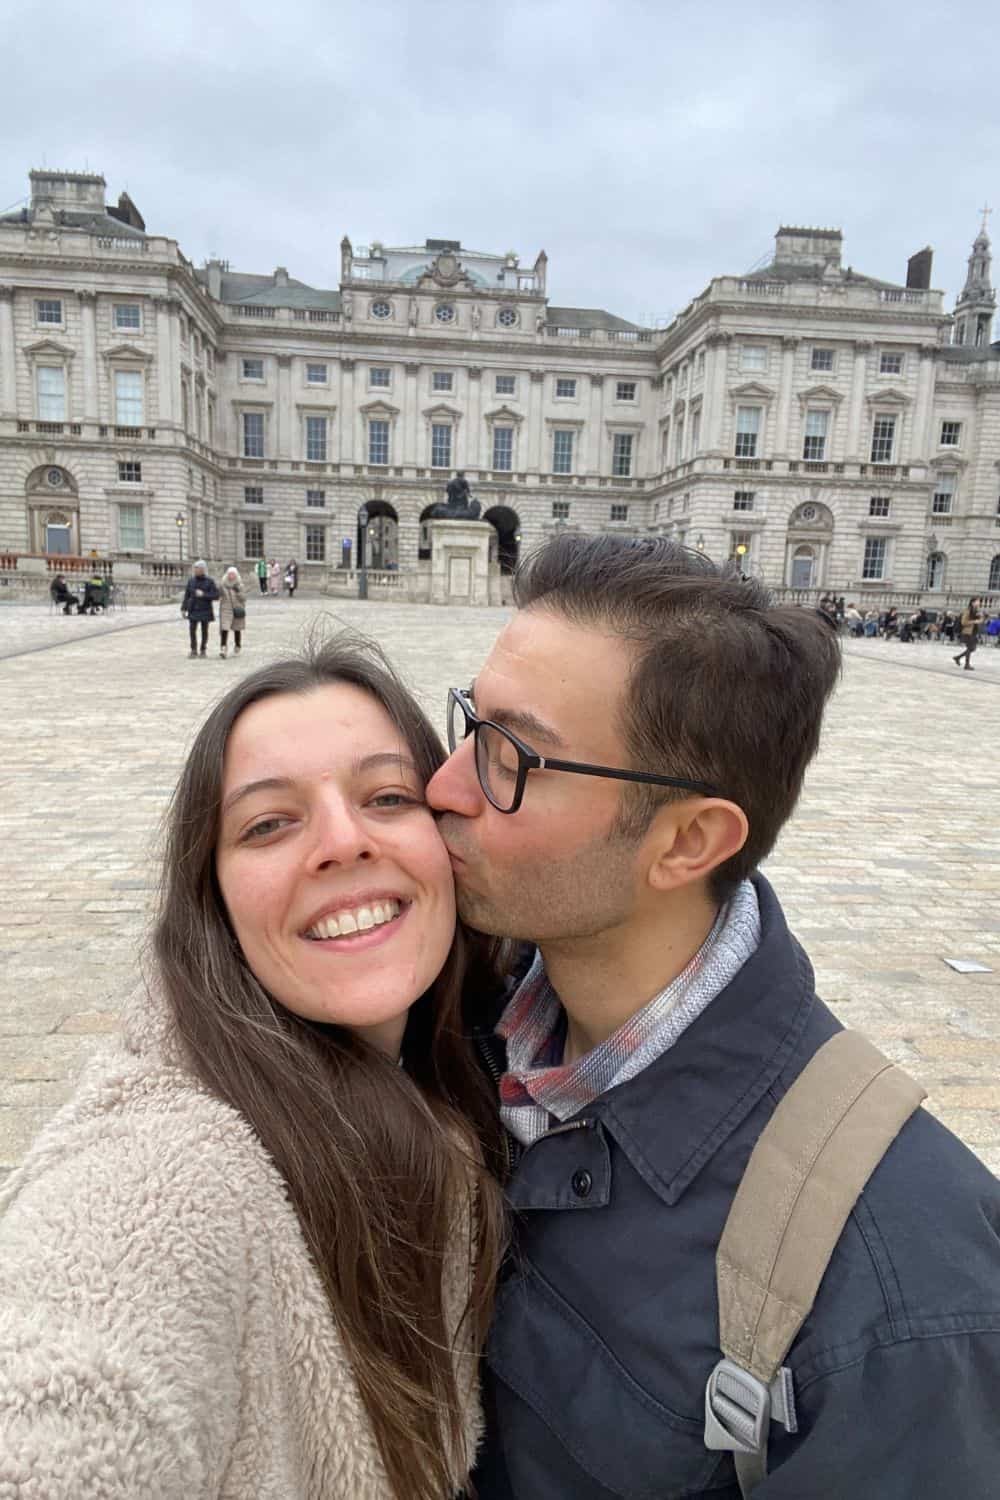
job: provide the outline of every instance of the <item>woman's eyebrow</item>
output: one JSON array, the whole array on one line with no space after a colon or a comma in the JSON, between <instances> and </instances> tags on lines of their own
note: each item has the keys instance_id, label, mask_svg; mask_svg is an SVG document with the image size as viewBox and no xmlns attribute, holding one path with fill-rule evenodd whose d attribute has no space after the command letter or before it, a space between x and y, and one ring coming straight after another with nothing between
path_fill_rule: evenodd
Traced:
<instances>
[{"instance_id":1,"label":"woman's eyebrow","mask_svg":"<svg viewBox=\"0 0 1000 1500\"><path fill-rule=\"evenodd\" d=\"M268 777L247 783L233 791L224 801L221 810L223 815L239 802L257 791L278 789L283 790L289 788L292 784L289 778Z\"/></svg>"},{"instance_id":2,"label":"woman's eyebrow","mask_svg":"<svg viewBox=\"0 0 1000 1500\"><path fill-rule=\"evenodd\" d=\"M358 774L388 766L411 772L419 777L420 773L416 764L409 756L393 751L372 753L355 761L352 766L352 773Z\"/></svg>"}]
</instances>

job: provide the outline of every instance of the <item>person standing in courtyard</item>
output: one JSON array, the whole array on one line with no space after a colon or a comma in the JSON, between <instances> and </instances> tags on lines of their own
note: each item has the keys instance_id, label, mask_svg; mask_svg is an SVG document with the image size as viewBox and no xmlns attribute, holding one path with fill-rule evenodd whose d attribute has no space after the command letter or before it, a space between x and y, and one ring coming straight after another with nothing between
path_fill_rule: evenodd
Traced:
<instances>
[{"instance_id":1,"label":"person standing in courtyard","mask_svg":"<svg viewBox=\"0 0 1000 1500\"><path fill-rule=\"evenodd\" d=\"M953 660L957 666L964 662L964 670L973 670L971 658L978 645L979 630L985 619L979 596L970 599L967 609L962 613L959 626L959 639L963 649Z\"/></svg>"},{"instance_id":2,"label":"person standing in courtyard","mask_svg":"<svg viewBox=\"0 0 1000 1500\"><path fill-rule=\"evenodd\" d=\"M266 561L263 557L259 557L256 561L254 570L259 583L259 591L261 595L266 595L268 587L268 566Z\"/></svg>"},{"instance_id":3,"label":"person standing in courtyard","mask_svg":"<svg viewBox=\"0 0 1000 1500\"><path fill-rule=\"evenodd\" d=\"M288 595L289 599L293 598L297 588L298 578L298 563L292 558L286 565L284 573L284 585Z\"/></svg>"},{"instance_id":4,"label":"person standing in courtyard","mask_svg":"<svg viewBox=\"0 0 1000 1500\"><path fill-rule=\"evenodd\" d=\"M227 652L228 633L232 629L234 638L234 655L240 655L246 619L246 595L240 574L234 565L225 571L220 590L220 658L226 658Z\"/></svg>"},{"instance_id":5,"label":"person standing in courtyard","mask_svg":"<svg viewBox=\"0 0 1000 1500\"><path fill-rule=\"evenodd\" d=\"M276 597L280 594L281 578L281 570L280 565L276 559L272 558L268 564L268 580L269 592L272 597Z\"/></svg>"},{"instance_id":6,"label":"person standing in courtyard","mask_svg":"<svg viewBox=\"0 0 1000 1500\"><path fill-rule=\"evenodd\" d=\"M187 581L180 612L188 619L190 647L189 658L206 657L209 624L214 620L214 603L219 597L219 590L214 580L207 573L207 565L203 559L194 563L192 575ZM198 640L200 630L200 651Z\"/></svg>"},{"instance_id":7,"label":"person standing in courtyard","mask_svg":"<svg viewBox=\"0 0 1000 1500\"><path fill-rule=\"evenodd\" d=\"M815 611L774 606L766 590L663 538L558 535L515 575L514 611L473 684L449 694L449 758L426 791L455 870L459 915L479 932L528 941L519 985L491 1006L485 998L472 1027L511 1142L508 1193L516 1242L502 1281L484 1368L487 1442L474 1479L479 1500L739 1500L955 1500L994 1494L1000 1463L1000 1185L966 1147L917 1103L922 1092L857 1035L848 1035L815 993L813 973L759 867L794 810L841 664L837 638ZM863 1056L870 1085L837 1085L822 1108L812 1083L836 1059ZM827 1158L824 1143L847 1102L865 1106L873 1089L879 1113ZM809 1197L786 1188L801 1159L826 1171ZM755 1149L779 1114L792 1141L770 1157ZM737 1197L749 1159L778 1185ZM808 1205L804 1229L773 1243L789 1219L782 1206Z\"/></svg>"}]
</instances>

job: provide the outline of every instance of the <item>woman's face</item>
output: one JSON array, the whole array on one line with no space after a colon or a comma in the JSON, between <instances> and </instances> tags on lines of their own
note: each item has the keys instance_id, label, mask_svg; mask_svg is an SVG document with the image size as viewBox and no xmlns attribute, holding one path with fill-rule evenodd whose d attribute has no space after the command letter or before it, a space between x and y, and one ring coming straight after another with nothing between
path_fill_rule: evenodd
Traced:
<instances>
[{"instance_id":1,"label":"woman's face","mask_svg":"<svg viewBox=\"0 0 1000 1500\"><path fill-rule=\"evenodd\" d=\"M252 705L237 719L226 748L216 862L218 880L234 931L253 974L278 1002L303 1017L344 1025L396 1056L409 1008L439 974L454 938L455 904L450 862L424 798L424 786L409 749L380 702L356 686L338 682L303 694L275 696Z\"/></svg>"}]
</instances>

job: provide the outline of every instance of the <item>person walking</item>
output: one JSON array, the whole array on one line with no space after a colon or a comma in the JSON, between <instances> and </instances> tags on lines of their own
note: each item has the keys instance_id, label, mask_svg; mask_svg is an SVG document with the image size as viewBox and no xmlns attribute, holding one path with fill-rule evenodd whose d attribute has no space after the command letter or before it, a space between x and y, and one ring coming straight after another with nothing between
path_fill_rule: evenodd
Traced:
<instances>
[{"instance_id":1,"label":"person walking","mask_svg":"<svg viewBox=\"0 0 1000 1500\"><path fill-rule=\"evenodd\" d=\"M268 566L265 559L262 557L257 559L255 566L255 572L258 580L260 595L266 595L268 586Z\"/></svg>"},{"instance_id":2,"label":"person walking","mask_svg":"<svg viewBox=\"0 0 1000 1500\"><path fill-rule=\"evenodd\" d=\"M272 558L268 565L268 581L269 591L272 596L278 596L280 590L281 570L280 565L277 560Z\"/></svg>"},{"instance_id":3,"label":"person walking","mask_svg":"<svg viewBox=\"0 0 1000 1500\"><path fill-rule=\"evenodd\" d=\"M225 571L220 590L220 657L225 659L227 655L228 632L232 629L234 637L234 655L240 655L242 647L242 636L245 628L246 610L246 595L240 573L234 565Z\"/></svg>"},{"instance_id":4,"label":"person walking","mask_svg":"<svg viewBox=\"0 0 1000 1500\"><path fill-rule=\"evenodd\" d=\"M207 566L204 560L199 560L194 563L192 575L187 582L180 612L188 619L190 644L189 658L205 657L207 653L208 625L215 619L213 602L219 598L219 590L214 580L207 573ZM200 652L198 648L198 636L200 626Z\"/></svg>"},{"instance_id":5,"label":"person walking","mask_svg":"<svg viewBox=\"0 0 1000 1500\"><path fill-rule=\"evenodd\" d=\"M293 598L297 587L298 575L298 566L296 561L293 559L287 563L284 573L284 583L289 599Z\"/></svg>"},{"instance_id":6,"label":"person walking","mask_svg":"<svg viewBox=\"0 0 1000 1500\"><path fill-rule=\"evenodd\" d=\"M972 671L971 657L978 644L979 629L985 618L979 597L973 597L970 601L960 620L959 638L963 648L961 652L952 659L956 665L961 665L964 658L964 669Z\"/></svg>"}]
</instances>

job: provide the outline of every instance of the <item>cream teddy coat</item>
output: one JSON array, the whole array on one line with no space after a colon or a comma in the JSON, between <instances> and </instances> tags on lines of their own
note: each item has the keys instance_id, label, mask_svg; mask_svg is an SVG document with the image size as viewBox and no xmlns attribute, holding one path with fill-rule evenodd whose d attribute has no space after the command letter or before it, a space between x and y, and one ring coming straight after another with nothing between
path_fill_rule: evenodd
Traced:
<instances>
[{"instance_id":1,"label":"cream teddy coat","mask_svg":"<svg viewBox=\"0 0 1000 1500\"><path fill-rule=\"evenodd\" d=\"M156 1001L131 1002L123 1041L91 1067L74 1096L42 1133L0 1193L0 1498L6 1500L389 1500L389 1484L330 1310L278 1173L243 1117L208 1094L184 1067ZM468 1394L465 1429L468 1452L472 1456L481 1430L475 1367L467 1352L458 1352L460 1388ZM451 1327L457 1326L468 1288L468 1249L457 1246L444 1280ZM468 1465L455 1463L455 1488L460 1488Z\"/></svg>"}]
</instances>

